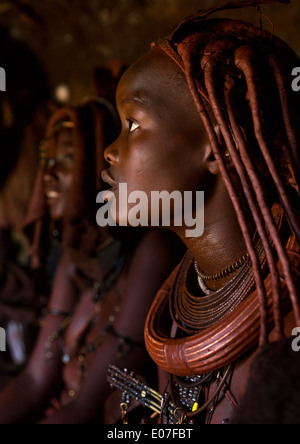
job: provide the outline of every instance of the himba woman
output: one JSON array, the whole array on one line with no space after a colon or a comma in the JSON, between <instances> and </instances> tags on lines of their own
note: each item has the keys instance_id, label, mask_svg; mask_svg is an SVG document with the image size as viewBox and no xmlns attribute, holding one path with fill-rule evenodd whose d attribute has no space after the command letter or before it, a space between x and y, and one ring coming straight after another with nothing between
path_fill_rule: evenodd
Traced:
<instances>
[{"instance_id":1,"label":"himba woman","mask_svg":"<svg viewBox=\"0 0 300 444\"><path fill-rule=\"evenodd\" d=\"M101 187L100 173L105 165L103 156L104 148L116 138L119 125L119 120L112 104L105 97L86 101L77 107L59 109L50 120L45 141L42 150L42 167L39 173L27 222L34 221L32 254L36 267L44 254L41 247L45 229L42 217L45 202L52 222L61 222L62 253L55 275L50 301L35 348L26 368L0 396L0 423L29 423L36 422L56 424L87 423L96 419L100 422L104 403L109 392L106 376L108 365L113 362L143 370L147 362L143 338L143 331L146 315L156 293L171 270L181 258L172 247L174 243L160 232L151 231L133 237L129 231L120 235L117 227L114 232L99 228L96 223L96 196Z\"/></svg>"},{"instance_id":2,"label":"himba woman","mask_svg":"<svg viewBox=\"0 0 300 444\"><path fill-rule=\"evenodd\" d=\"M280 344L284 337L291 337L294 327L300 325L299 182L299 98L291 89L291 70L300 64L298 57L286 44L271 33L237 20L208 19L213 10L196 15L182 22L168 38L160 40L149 52L128 69L118 85L117 104L123 127L120 137L106 150L105 157L111 166L102 176L115 188L119 182L128 182L128 191L143 190L150 197L152 190L205 192L205 227L203 237L186 238L186 227L170 227L188 246L187 254L159 292L148 315L145 330L146 347L151 357L166 374L161 378L160 391L163 395L161 420L165 422L227 423L243 397L253 359L258 350L270 342ZM267 2L228 3L224 9ZM294 353L293 364L300 370L299 354ZM280 421L285 422L283 405Z\"/></svg>"}]
</instances>

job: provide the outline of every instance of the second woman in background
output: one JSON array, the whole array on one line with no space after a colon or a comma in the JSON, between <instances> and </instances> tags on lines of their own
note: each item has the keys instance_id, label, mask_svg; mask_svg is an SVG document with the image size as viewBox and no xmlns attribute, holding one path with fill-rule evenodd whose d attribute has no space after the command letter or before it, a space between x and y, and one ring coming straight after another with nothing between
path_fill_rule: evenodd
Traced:
<instances>
[{"instance_id":1,"label":"second woman in background","mask_svg":"<svg viewBox=\"0 0 300 444\"><path fill-rule=\"evenodd\" d=\"M141 232L133 237L130 229L121 232L119 227L111 229L100 229L96 224L96 194L101 190L100 171L104 168L103 151L116 137L119 125L113 106L105 99L88 100L78 107L59 110L50 121L42 154L42 166L35 190L31 216L38 215L46 199L49 215L57 235L61 239L62 252L55 274L51 297L35 349L26 368L0 396L0 423L38 422L56 424L86 423L101 419L104 403L110 392L106 381L108 365L112 363L140 372L144 370L147 355L143 343L143 330L147 313L156 293L172 269L180 259L181 249L171 234L155 231ZM42 221L37 217L31 217L36 220L32 253L34 263L40 261L43 255L41 238L45 235Z\"/></svg>"}]
</instances>

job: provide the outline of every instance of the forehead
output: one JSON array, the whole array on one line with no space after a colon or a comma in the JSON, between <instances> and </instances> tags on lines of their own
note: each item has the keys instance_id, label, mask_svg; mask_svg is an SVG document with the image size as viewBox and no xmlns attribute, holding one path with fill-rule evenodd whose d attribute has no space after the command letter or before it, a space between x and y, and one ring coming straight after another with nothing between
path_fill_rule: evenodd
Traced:
<instances>
[{"instance_id":1,"label":"forehead","mask_svg":"<svg viewBox=\"0 0 300 444\"><path fill-rule=\"evenodd\" d=\"M72 140L73 133L73 129L69 128L61 128L57 133L55 136L56 139L58 143L66 143Z\"/></svg>"},{"instance_id":2,"label":"forehead","mask_svg":"<svg viewBox=\"0 0 300 444\"><path fill-rule=\"evenodd\" d=\"M52 134L44 143L41 148L41 151L47 153L47 156L54 157L63 151L67 149L73 148L73 129L69 128L61 128Z\"/></svg>"},{"instance_id":3,"label":"forehead","mask_svg":"<svg viewBox=\"0 0 300 444\"><path fill-rule=\"evenodd\" d=\"M192 99L188 87L186 79L183 73L173 60L161 51L162 50L154 49L141 58L128 69L120 80L117 91L117 101L119 105L125 99L134 96L141 98L150 99L155 102L159 101L161 103L163 99L179 101L178 100L182 94L187 98Z\"/></svg>"}]
</instances>

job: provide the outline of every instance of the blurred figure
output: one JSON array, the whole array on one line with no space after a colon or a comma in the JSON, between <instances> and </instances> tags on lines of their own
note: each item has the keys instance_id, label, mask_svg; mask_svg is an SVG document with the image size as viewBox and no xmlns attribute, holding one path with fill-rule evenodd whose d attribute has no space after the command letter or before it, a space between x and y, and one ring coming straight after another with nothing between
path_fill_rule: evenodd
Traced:
<instances>
[{"instance_id":1,"label":"blurred figure","mask_svg":"<svg viewBox=\"0 0 300 444\"><path fill-rule=\"evenodd\" d=\"M106 166L103 155L105 147L113 141L119 131L119 121L112 105L104 98L88 101L75 108L66 108L58 111L49 122L45 143L42 149L42 167L37 180L27 222L31 222L32 255L35 266L39 267L44 255L42 245L47 236L45 230L45 215L50 218L52 229L62 245L61 256L55 275L51 298L34 352L26 368L0 396L0 423L37 422L56 424L61 423L87 423L101 418L104 413L104 403L110 391L106 379L109 364L114 363L141 371L150 371L143 339L144 324L148 310L156 293L170 272L180 259L182 254L181 245L175 241L173 235L158 231L133 231L119 228L101 229L96 225L96 196L103 186L100 179L100 172Z\"/></svg>"}]
</instances>

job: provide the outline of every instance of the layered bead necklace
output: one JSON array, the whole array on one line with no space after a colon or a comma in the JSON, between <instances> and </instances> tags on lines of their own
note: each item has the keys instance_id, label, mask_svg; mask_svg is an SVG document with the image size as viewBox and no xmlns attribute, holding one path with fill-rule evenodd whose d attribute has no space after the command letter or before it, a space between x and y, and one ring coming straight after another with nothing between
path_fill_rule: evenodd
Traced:
<instances>
[{"instance_id":1,"label":"layered bead necklace","mask_svg":"<svg viewBox=\"0 0 300 444\"><path fill-rule=\"evenodd\" d=\"M189 334L194 334L211 326L233 311L250 293L255 287L255 282L250 259L248 254L244 255L242 258L226 269L221 272L211 276L206 276L201 272L197 263L192 257L190 253L187 253L186 258L178 275L177 281L171 294L169 307L173 321L177 324L180 329ZM234 273L238 272L224 287L217 291L211 291L207 286L204 280L216 280ZM265 266L266 259L262 244L258 243L257 249L262 268Z\"/></svg>"},{"instance_id":2,"label":"layered bead necklace","mask_svg":"<svg viewBox=\"0 0 300 444\"><path fill-rule=\"evenodd\" d=\"M184 333L191 335L198 333L212 326L237 308L242 301L255 289L255 280L251 265L251 261L247 253L232 265L220 272L210 276L204 274L200 269L197 263L188 252L171 293L169 304L169 308L172 319L177 326L177 332L182 335ZM238 404L226 382L228 372L232 372L234 366L230 366L227 370L224 368L217 371L192 377L181 377L172 376L170 382L172 401L183 413L186 420L200 419L201 414L205 415L204 421L207 425L211 420L220 398L221 391L226 384L226 395L233 406ZM217 291L213 291L208 288L205 281L214 281L228 276L237 273L224 287ZM266 266L266 258L262 244L258 241L257 250L262 269ZM210 384L215 381L216 387L215 393L205 402L205 390L209 390ZM164 418L165 423L168 423L168 418Z\"/></svg>"}]
</instances>

